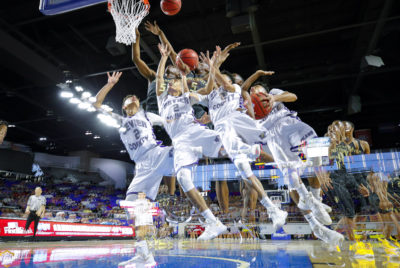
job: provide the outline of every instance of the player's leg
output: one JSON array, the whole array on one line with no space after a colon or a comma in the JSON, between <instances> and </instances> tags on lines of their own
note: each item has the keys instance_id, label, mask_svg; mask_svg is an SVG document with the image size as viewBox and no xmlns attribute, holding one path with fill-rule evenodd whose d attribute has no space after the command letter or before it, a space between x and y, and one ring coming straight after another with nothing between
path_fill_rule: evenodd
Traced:
<instances>
[{"instance_id":1,"label":"player's leg","mask_svg":"<svg viewBox=\"0 0 400 268\"><path fill-rule=\"evenodd\" d=\"M227 181L216 181L216 192L217 198L221 211L223 211L223 213L228 213L229 211L229 190L228 186Z\"/></svg>"},{"instance_id":2,"label":"player's leg","mask_svg":"<svg viewBox=\"0 0 400 268\"><path fill-rule=\"evenodd\" d=\"M273 222L274 229L275 231L279 229L284 225L286 221L287 213L281 210L274 205L265 192L264 188L259 180L254 174L250 166L249 161L246 155L240 154L242 155L237 155L233 156L233 161L240 174L242 179L256 192L259 200L262 205L266 208L269 215Z\"/></svg>"},{"instance_id":3,"label":"player's leg","mask_svg":"<svg viewBox=\"0 0 400 268\"><path fill-rule=\"evenodd\" d=\"M175 195L176 187L176 177L172 176L164 176L163 179L164 183L166 184L168 188L168 192L171 196Z\"/></svg>"}]
</instances>

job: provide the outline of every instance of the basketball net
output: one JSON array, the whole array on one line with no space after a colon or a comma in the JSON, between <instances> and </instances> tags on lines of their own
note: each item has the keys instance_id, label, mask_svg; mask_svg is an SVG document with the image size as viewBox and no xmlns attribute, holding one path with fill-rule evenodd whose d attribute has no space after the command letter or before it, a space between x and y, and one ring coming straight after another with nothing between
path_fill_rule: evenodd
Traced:
<instances>
[{"instance_id":1,"label":"basketball net","mask_svg":"<svg viewBox=\"0 0 400 268\"><path fill-rule=\"evenodd\" d=\"M139 25L144 17L148 15L150 9L150 5L148 0L108 0L108 9L112 16L116 26L116 42L122 43L126 45L130 45L136 42L136 30Z\"/></svg>"}]
</instances>

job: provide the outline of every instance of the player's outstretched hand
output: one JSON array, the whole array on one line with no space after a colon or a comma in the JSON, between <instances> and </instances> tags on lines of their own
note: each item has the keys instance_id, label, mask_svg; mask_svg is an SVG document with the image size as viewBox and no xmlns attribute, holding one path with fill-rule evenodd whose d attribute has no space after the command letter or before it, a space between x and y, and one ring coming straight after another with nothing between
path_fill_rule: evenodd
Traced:
<instances>
[{"instance_id":1,"label":"player's outstretched hand","mask_svg":"<svg viewBox=\"0 0 400 268\"><path fill-rule=\"evenodd\" d=\"M231 50L237 47L241 44L240 42L237 42L230 44L224 48L223 52L226 52L227 53Z\"/></svg>"},{"instance_id":2,"label":"player's outstretched hand","mask_svg":"<svg viewBox=\"0 0 400 268\"><path fill-rule=\"evenodd\" d=\"M107 72L108 79L108 83L114 85L117 83L118 83L120 76L121 78L122 72L113 72L111 76L109 72Z\"/></svg>"},{"instance_id":3,"label":"player's outstretched hand","mask_svg":"<svg viewBox=\"0 0 400 268\"><path fill-rule=\"evenodd\" d=\"M362 195L364 196L362 197L367 197L369 196L369 192L368 188L361 184L358 189L358 190L361 194Z\"/></svg>"},{"instance_id":4,"label":"player's outstretched hand","mask_svg":"<svg viewBox=\"0 0 400 268\"><path fill-rule=\"evenodd\" d=\"M270 71L258 70L257 73L261 76L274 75L275 73L274 71Z\"/></svg>"},{"instance_id":5,"label":"player's outstretched hand","mask_svg":"<svg viewBox=\"0 0 400 268\"><path fill-rule=\"evenodd\" d=\"M191 72L189 71L191 71L189 66L183 62L181 58L179 57L177 57L177 65L179 66L177 66L181 73L181 75L185 76Z\"/></svg>"},{"instance_id":6,"label":"player's outstretched hand","mask_svg":"<svg viewBox=\"0 0 400 268\"><path fill-rule=\"evenodd\" d=\"M272 109L275 102L275 99L273 95L269 94L268 95L267 93L266 98L268 101L268 109Z\"/></svg>"},{"instance_id":7,"label":"player's outstretched hand","mask_svg":"<svg viewBox=\"0 0 400 268\"><path fill-rule=\"evenodd\" d=\"M160 52L163 57L168 57L171 52L167 45L164 45L159 43L158 46Z\"/></svg>"},{"instance_id":8,"label":"player's outstretched hand","mask_svg":"<svg viewBox=\"0 0 400 268\"><path fill-rule=\"evenodd\" d=\"M145 29L150 32L157 36L161 34L161 30L157 24L156 20L155 22L154 20L153 25L151 22L147 21L145 23Z\"/></svg>"}]
</instances>

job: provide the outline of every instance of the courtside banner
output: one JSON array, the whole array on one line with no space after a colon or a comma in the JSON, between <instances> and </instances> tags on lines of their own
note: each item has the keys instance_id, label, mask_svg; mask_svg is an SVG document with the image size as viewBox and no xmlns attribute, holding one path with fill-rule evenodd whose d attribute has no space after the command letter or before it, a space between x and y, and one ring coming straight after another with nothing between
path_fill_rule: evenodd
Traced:
<instances>
[{"instance_id":1,"label":"courtside banner","mask_svg":"<svg viewBox=\"0 0 400 268\"><path fill-rule=\"evenodd\" d=\"M131 237L134 235L134 231L132 227L128 226L99 225L93 224L67 223L67 222L40 221L38 226L38 230L36 236L41 237L112 237ZM33 235L33 222L27 232L24 232L25 222L27 221L18 219L0 219L0 237L9 237L28 236Z\"/></svg>"}]
</instances>

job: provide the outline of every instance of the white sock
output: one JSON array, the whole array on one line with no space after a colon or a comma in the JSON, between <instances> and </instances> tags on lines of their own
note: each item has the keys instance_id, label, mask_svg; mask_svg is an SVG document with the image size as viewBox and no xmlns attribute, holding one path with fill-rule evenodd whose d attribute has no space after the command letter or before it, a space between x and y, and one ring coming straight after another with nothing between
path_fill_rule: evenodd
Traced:
<instances>
[{"instance_id":1,"label":"white sock","mask_svg":"<svg viewBox=\"0 0 400 268\"><path fill-rule=\"evenodd\" d=\"M296 190L298 193L300 197L300 199L304 199L303 200L305 199L307 194L309 193L304 184L302 182L296 189Z\"/></svg>"},{"instance_id":2,"label":"white sock","mask_svg":"<svg viewBox=\"0 0 400 268\"><path fill-rule=\"evenodd\" d=\"M314 229L315 226L320 225L320 224L315 218L312 213L310 213L305 215L304 216L305 220L306 219L309 224L312 230L313 229Z\"/></svg>"},{"instance_id":3,"label":"white sock","mask_svg":"<svg viewBox=\"0 0 400 268\"><path fill-rule=\"evenodd\" d=\"M213 214L210 209L208 209L202 212L201 213L201 214L204 218L210 220L208 221L216 222L217 220L215 216Z\"/></svg>"},{"instance_id":4,"label":"white sock","mask_svg":"<svg viewBox=\"0 0 400 268\"><path fill-rule=\"evenodd\" d=\"M318 188L312 188L312 186L310 190L312 194L317 200L320 200L321 199L320 190L322 189Z\"/></svg>"},{"instance_id":5,"label":"white sock","mask_svg":"<svg viewBox=\"0 0 400 268\"><path fill-rule=\"evenodd\" d=\"M268 196L264 197L264 198L260 200L260 202L266 209L275 207L274 203L270 200Z\"/></svg>"}]
</instances>

